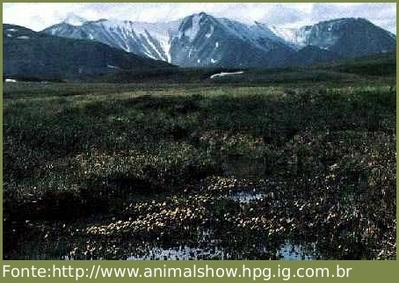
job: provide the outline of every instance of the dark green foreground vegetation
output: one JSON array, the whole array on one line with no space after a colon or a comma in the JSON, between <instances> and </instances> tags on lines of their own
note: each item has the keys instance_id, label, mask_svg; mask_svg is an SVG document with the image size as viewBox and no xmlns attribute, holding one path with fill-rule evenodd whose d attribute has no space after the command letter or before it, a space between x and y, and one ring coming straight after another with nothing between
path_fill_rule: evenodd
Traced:
<instances>
[{"instance_id":1,"label":"dark green foreground vegetation","mask_svg":"<svg viewBox=\"0 0 399 283\"><path fill-rule=\"evenodd\" d=\"M184 246L224 250L226 259L276 259L276 249L287 240L305 245L315 243L318 254L315 258L332 259L396 259L396 91L394 78L358 77L354 75L341 75L341 81L315 82L309 73L306 82L296 86L286 81L275 85L250 82L245 87L211 83L183 85L172 85L29 83L5 84L3 97L4 135L4 227L4 258L9 259L58 259L70 254L73 258L118 259L145 253L154 246L169 248ZM262 198L249 202L238 202L231 198L237 192L260 193Z\"/></svg>"}]
</instances>

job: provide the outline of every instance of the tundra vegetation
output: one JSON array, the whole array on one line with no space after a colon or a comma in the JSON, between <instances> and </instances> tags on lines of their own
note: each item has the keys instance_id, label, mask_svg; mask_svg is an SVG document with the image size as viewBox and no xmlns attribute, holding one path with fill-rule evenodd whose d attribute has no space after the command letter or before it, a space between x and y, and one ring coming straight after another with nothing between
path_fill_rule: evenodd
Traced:
<instances>
[{"instance_id":1,"label":"tundra vegetation","mask_svg":"<svg viewBox=\"0 0 399 283\"><path fill-rule=\"evenodd\" d=\"M110 82L51 83L29 82L5 83L3 87L3 243L5 259L124 259L151 255L154 249L188 250L194 258L211 259L279 259L278 249L288 242L303 247L302 256L317 259L396 259L396 95L395 62L371 58L364 60L346 62L342 65L322 66L298 70L244 70L243 74L209 80L212 70L181 70L161 75L150 71L145 78L134 72L100 78ZM111 83L117 79L124 82Z\"/></svg>"}]
</instances>

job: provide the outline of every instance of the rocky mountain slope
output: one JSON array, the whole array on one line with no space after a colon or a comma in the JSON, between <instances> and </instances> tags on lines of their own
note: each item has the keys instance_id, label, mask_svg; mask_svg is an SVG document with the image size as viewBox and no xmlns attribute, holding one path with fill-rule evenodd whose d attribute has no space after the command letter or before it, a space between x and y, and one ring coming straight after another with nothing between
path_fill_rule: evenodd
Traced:
<instances>
[{"instance_id":1,"label":"rocky mountain slope","mask_svg":"<svg viewBox=\"0 0 399 283\"><path fill-rule=\"evenodd\" d=\"M169 64L163 61L159 61L129 53L119 49L113 48L105 44L94 41L71 39L48 35L44 33L39 33L20 26L3 24L3 69L4 77L22 77L55 79L74 78L98 74L108 73L122 69L155 68L170 66Z\"/></svg>"}]
</instances>

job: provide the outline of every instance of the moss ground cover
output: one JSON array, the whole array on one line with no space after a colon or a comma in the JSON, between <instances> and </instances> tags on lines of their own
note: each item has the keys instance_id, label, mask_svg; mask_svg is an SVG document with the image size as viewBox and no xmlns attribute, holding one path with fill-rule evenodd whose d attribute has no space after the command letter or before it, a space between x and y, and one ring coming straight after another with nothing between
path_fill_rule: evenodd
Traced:
<instances>
[{"instance_id":1,"label":"moss ground cover","mask_svg":"<svg viewBox=\"0 0 399 283\"><path fill-rule=\"evenodd\" d=\"M151 86L130 84L34 83L5 84L3 92L3 160L4 258L9 259L59 259L66 256L78 259L123 259L148 253L153 247L172 248L187 246L212 252L202 254L202 258L259 259L278 259L276 252L286 241L317 247L313 258L334 259L396 259L396 89L393 83L362 84L286 86L168 85ZM229 197L239 193L256 194L262 196L247 202L241 202Z\"/></svg>"}]
</instances>

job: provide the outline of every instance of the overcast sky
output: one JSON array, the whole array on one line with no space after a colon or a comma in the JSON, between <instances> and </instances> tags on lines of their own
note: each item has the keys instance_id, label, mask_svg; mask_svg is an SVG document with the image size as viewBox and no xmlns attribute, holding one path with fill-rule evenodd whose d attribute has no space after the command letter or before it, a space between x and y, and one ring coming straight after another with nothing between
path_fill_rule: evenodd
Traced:
<instances>
[{"instance_id":1,"label":"overcast sky","mask_svg":"<svg viewBox=\"0 0 399 283\"><path fill-rule=\"evenodd\" d=\"M324 20L346 17L362 17L396 34L396 3L266 3L3 3L3 23L17 24L39 31L51 25L61 22L70 14L75 14L89 20L97 20L103 18L111 18L123 20L155 22L159 20L163 22L182 18L188 15L202 11L218 17L225 17L245 22L258 21L273 25L292 27L315 23Z\"/></svg>"}]
</instances>

